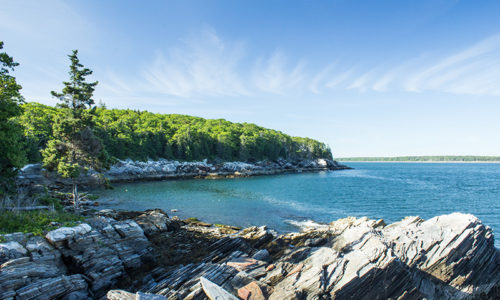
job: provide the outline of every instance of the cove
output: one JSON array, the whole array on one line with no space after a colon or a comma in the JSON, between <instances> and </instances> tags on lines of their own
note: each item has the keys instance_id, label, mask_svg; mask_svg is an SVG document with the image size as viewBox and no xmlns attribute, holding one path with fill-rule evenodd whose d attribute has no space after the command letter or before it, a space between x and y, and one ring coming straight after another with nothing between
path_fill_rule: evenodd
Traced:
<instances>
[{"instance_id":1,"label":"cove","mask_svg":"<svg viewBox=\"0 0 500 300\"><path fill-rule=\"evenodd\" d=\"M312 221L319 222L329 222L349 216L376 218L382 218L388 223L400 220L406 216L417 215L425 219L453 212L460 212L473 214L496 232L500 232L500 164L488 163L359 163L351 162L347 164L355 169L349 170L230 179L218 179L214 180L198 179L116 184L114 190L99 190L101 208L108 208L130 210L144 210L158 207L182 218L196 217L205 222L227 224L239 226L265 225L280 232L292 231ZM176 212L169 211L176 208Z\"/></svg>"}]
</instances>

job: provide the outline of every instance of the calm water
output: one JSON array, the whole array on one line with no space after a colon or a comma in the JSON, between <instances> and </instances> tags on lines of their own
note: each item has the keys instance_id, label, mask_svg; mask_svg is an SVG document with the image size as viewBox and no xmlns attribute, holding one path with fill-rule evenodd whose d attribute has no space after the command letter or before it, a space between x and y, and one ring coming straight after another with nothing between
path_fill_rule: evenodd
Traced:
<instances>
[{"instance_id":1,"label":"calm water","mask_svg":"<svg viewBox=\"0 0 500 300\"><path fill-rule=\"evenodd\" d=\"M195 216L206 222L239 225L237 226L266 225L279 231L297 230L296 224L310 220L328 222L348 216L367 216L371 218L382 218L388 222L397 221L408 215L418 215L426 219L434 216L458 211L476 215L487 225L491 226L496 233L500 232L500 164L460 164L406 163L348 163L355 170L233 179L205 180L186 180L138 183L115 186L114 190L101 192L101 206L121 209L142 210L153 208L161 208L165 210L178 209L174 214L183 218ZM500 241L496 241L497 248Z\"/></svg>"}]
</instances>

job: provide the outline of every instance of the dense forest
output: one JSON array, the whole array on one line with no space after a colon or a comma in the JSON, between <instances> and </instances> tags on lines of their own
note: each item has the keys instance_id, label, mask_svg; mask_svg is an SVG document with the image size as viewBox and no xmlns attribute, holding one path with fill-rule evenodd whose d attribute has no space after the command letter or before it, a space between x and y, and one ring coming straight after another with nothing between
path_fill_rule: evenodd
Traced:
<instances>
[{"instance_id":1,"label":"dense forest","mask_svg":"<svg viewBox=\"0 0 500 300\"><path fill-rule=\"evenodd\" d=\"M332 159L330 148L324 144L310 138L292 137L281 132L264 128L253 124L245 123L234 123L221 119L210 119L174 114L157 114L145 111L117 109L107 109L103 107L97 107L92 110L95 134L99 137L110 156L120 159L130 158L134 160L143 160L164 158L168 159L185 160L219 159L226 161L234 160L247 161L282 158L292 160L322 158ZM16 119L24 129L28 160L32 163L41 161L40 150L44 148L53 135L53 122L62 109L33 102L21 105L23 114Z\"/></svg>"},{"instance_id":2,"label":"dense forest","mask_svg":"<svg viewBox=\"0 0 500 300\"><path fill-rule=\"evenodd\" d=\"M401 156L399 157L356 157L342 158L338 158L339 161L398 161L402 161L419 162L417 161L426 162L496 162L500 161L500 156Z\"/></svg>"}]
</instances>

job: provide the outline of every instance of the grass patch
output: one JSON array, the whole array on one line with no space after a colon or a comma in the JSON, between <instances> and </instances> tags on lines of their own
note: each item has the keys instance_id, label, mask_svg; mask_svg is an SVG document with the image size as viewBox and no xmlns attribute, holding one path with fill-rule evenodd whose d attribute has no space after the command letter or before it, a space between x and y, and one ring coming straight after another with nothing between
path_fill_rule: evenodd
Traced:
<instances>
[{"instance_id":1,"label":"grass patch","mask_svg":"<svg viewBox=\"0 0 500 300\"><path fill-rule=\"evenodd\" d=\"M59 199L55 198L48 194L46 194L37 199L39 204L48 206L53 208L58 211L62 210L63 206L61 203L61 201Z\"/></svg>"},{"instance_id":2,"label":"grass patch","mask_svg":"<svg viewBox=\"0 0 500 300\"><path fill-rule=\"evenodd\" d=\"M84 220L84 216L79 216L71 213L55 211L54 212L48 211L32 211L22 212L0 211L0 234L12 233L15 232L32 233L35 235L43 235L47 232L62 226L76 226L79 222ZM51 225L51 222L56 222L61 225Z\"/></svg>"}]
</instances>

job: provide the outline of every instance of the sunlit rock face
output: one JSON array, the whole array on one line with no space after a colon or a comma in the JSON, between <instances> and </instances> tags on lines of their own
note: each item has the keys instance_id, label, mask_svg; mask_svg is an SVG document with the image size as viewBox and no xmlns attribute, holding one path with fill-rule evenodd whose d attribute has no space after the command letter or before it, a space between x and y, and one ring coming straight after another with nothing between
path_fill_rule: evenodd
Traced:
<instances>
[{"instance_id":1,"label":"sunlit rock face","mask_svg":"<svg viewBox=\"0 0 500 300\"><path fill-rule=\"evenodd\" d=\"M314 224L300 232L278 235L264 226L241 229L170 217L160 209L143 212L122 212L103 210L78 226L55 229L42 238L22 233L5 235L0 246L0 299L34 299L42 293L51 299L78 299L90 297L106 297L110 299L206 299L211 295L224 295L228 299L340 299L462 299L479 298L494 299L500 297L500 251L495 248L492 230L473 215L455 213L424 220L418 217L409 217L387 226L382 220L349 217L327 224Z\"/></svg>"}]
</instances>

